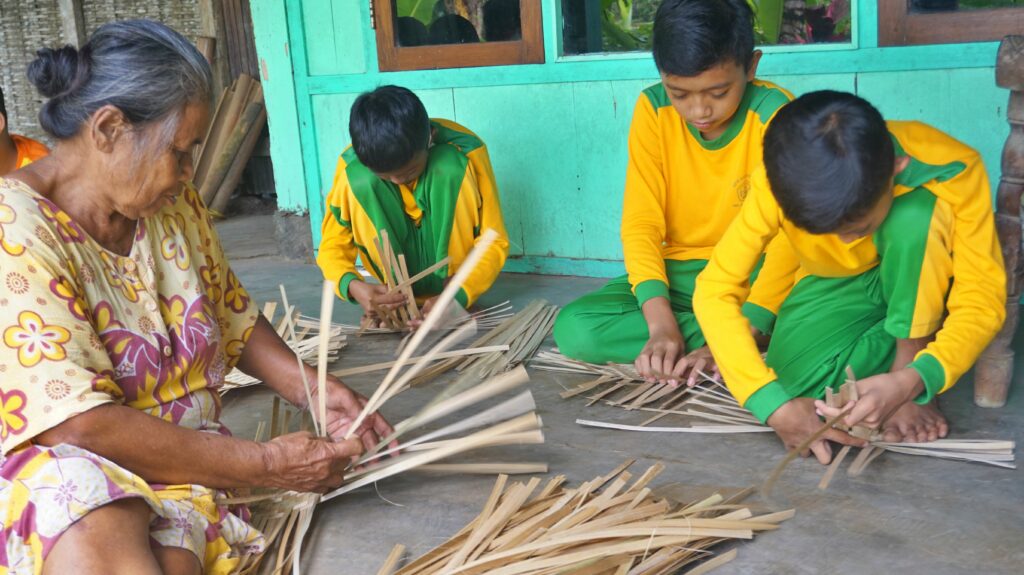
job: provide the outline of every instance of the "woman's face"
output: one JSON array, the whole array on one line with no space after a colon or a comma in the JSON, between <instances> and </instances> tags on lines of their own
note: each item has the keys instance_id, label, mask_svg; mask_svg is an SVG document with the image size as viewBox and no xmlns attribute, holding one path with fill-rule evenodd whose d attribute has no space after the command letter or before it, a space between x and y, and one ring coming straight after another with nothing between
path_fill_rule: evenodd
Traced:
<instances>
[{"instance_id":1,"label":"woman's face","mask_svg":"<svg viewBox=\"0 0 1024 575\"><path fill-rule=\"evenodd\" d=\"M193 155L196 146L200 144L207 127L209 113L206 105L189 103L184 110L169 144L149 144L147 140L158 142L162 140L160 132L165 127L159 124L148 126L142 132L135 132L125 145L116 146L112 167L114 174L121 174L120 182L111 189L115 211L128 218L137 219L153 215L165 206L173 204L186 184L194 176ZM142 150L136 150L141 144Z\"/></svg>"}]
</instances>

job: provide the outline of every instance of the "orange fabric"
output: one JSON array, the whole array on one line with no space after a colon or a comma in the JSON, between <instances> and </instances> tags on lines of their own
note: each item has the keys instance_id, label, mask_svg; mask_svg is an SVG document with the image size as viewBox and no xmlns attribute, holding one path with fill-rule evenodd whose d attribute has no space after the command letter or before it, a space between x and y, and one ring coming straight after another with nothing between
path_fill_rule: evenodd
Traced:
<instances>
[{"instance_id":1,"label":"orange fabric","mask_svg":"<svg viewBox=\"0 0 1024 575\"><path fill-rule=\"evenodd\" d=\"M42 143L24 136L11 134L11 137L15 144L17 152L17 160L15 165L15 169L19 169L49 154L49 149Z\"/></svg>"}]
</instances>

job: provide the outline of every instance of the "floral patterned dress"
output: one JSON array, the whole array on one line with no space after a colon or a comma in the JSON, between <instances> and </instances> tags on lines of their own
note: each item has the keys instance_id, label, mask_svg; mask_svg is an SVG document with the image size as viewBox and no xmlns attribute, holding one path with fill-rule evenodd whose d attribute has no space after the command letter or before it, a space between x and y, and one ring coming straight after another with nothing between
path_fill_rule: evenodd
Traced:
<instances>
[{"instance_id":1,"label":"floral patterned dress","mask_svg":"<svg viewBox=\"0 0 1024 575\"><path fill-rule=\"evenodd\" d=\"M192 187L154 216L139 220L132 250L126 258L103 249L62 210L18 180L0 178L0 440L0 573L40 573L47 553L66 529L93 509L121 498L138 497L146 501L154 511L150 529L152 545L188 548L198 556L206 573L229 573L244 554L258 552L264 547L263 536L246 522L245 509L229 509L214 502L219 492L199 485L150 485L137 475L100 456L68 444L44 447L32 440L41 433L89 409L108 403L122 404L179 425L204 432L229 434L219 421L221 407L217 390L226 374L238 360L257 317L256 308L227 263L205 207Z\"/></svg>"}]
</instances>

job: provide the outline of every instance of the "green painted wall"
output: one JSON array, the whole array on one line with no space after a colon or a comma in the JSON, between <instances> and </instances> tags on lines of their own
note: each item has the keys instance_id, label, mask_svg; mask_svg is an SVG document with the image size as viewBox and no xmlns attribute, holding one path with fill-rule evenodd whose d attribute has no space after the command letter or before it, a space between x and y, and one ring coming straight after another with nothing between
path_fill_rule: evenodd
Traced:
<instances>
[{"instance_id":1,"label":"green painted wall","mask_svg":"<svg viewBox=\"0 0 1024 575\"><path fill-rule=\"evenodd\" d=\"M318 242L324 195L330 186L337 158L348 142L348 109L359 92L387 83L406 85L421 97L431 115L453 119L476 131L488 145L500 188L513 251L506 270L564 274L610 276L622 272L618 227L626 160L626 135L636 97L658 77L649 54L559 57L557 0L543 0L546 63L539 65L386 73L377 70L375 36L369 25L368 0L252 0L253 14L270 118L271 146L281 210L310 212L314 244ZM853 91L873 101L889 119L922 119L954 135L982 152L993 180L998 176L998 160L1009 129L1004 117L1008 93L994 86L995 43L895 48L877 48L876 3L871 0L857 0L853 45L840 47L779 47L766 49L759 75L798 93L825 88Z\"/></svg>"}]
</instances>

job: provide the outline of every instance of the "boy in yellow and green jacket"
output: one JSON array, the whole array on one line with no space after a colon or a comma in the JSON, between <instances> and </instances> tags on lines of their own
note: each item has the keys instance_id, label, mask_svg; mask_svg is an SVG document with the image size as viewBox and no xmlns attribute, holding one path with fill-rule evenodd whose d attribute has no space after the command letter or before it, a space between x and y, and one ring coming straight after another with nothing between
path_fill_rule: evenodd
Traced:
<instances>
[{"instance_id":1,"label":"boy in yellow and green jacket","mask_svg":"<svg viewBox=\"0 0 1024 575\"><path fill-rule=\"evenodd\" d=\"M920 122L886 122L868 102L851 94L825 91L804 95L780 111L765 136L763 169L752 178L751 196L716 248L709 264L697 281L695 309L729 390L752 414L771 425L789 449L799 444L820 428L818 413L833 416L840 412L821 403L826 387L837 388L846 381L848 366L857 379L859 397L845 421L881 429L888 441L931 441L946 434L948 426L932 400L948 389L968 370L1000 328L1005 317L1006 277L992 213L991 193L983 163L975 150ZM765 246L776 237L786 238L797 283L781 308L764 361L739 310L747 291L746 278ZM828 440L857 445L860 441L832 429L810 448L824 464L832 458Z\"/></svg>"},{"instance_id":2,"label":"boy in yellow and green jacket","mask_svg":"<svg viewBox=\"0 0 1024 575\"><path fill-rule=\"evenodd\" d=\"M754 78L761 52L754 50L753 16L746 0L667 0L659 6L654 23L653 55L663 82L645 89L637 102L629 135L629 154L621 228L626 274L563 308L557 319L553 334L562 354L592 363L633 362L643 376L677 382L686 375L692 382L710 359L702 332L693 313L692 300L695 279L748 195L749 176L761 162L762 133L778 109L792 98L786 90ZM745 311L761 333L770 333L774 315L792 280L773 276L771 256Z\"/></svg>"},{"instance_id":3,"label":"boy in yellow and green jacket","mask_svg":"<svg viewBox=\"0 0 1024 575\"><path fill-rule=\"evenodd\" d=\"M353 105L350 120L351 146L341 154L327 202L317 262L327 280L333 282L340 298L359 303L371 318L379 307L394 309L406 302L400 293L388 294L384 285L367 283L356 269L357 256L379 282L384 282L382 259L374 243L385 229L394 254L404 256L410 278L448 256L451 263L413 284L413 292L427 313L449 277L457 271L485 229L494 229L499 235L455 297L463 307L468 307L493 284L508 254L508 244L495 179L485 145L473 132L451 121L429 118L421 101L408 89L386 85L360 96Z\"/></svg>"}]
</instances>

